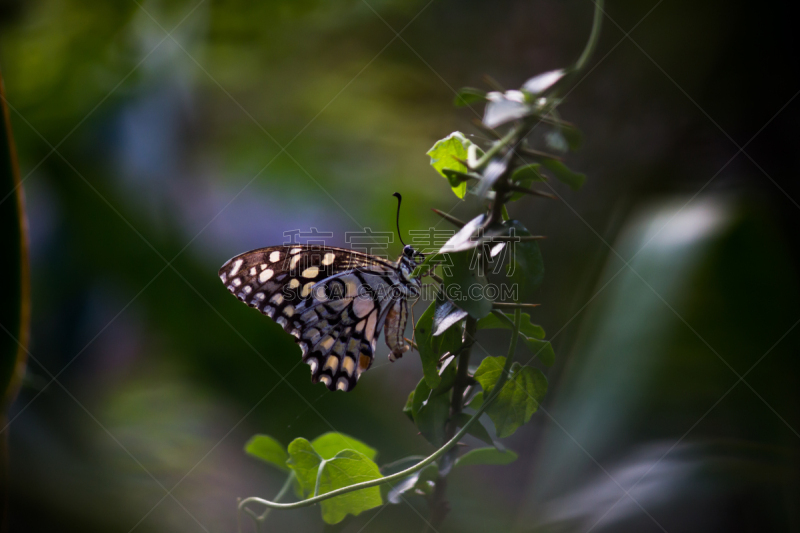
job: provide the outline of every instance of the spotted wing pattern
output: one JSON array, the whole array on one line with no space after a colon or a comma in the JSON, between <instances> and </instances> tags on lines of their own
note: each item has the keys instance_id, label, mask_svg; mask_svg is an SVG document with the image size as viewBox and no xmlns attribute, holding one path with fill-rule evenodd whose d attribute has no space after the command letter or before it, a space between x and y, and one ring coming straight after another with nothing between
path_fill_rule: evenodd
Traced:
<instances>
[{"instance_id":1,"label":"spotted wing pattern","mask_svg":"<svg viewBox=\"0 0 800 533\"><path fill-rule=\"evenodd\" d=\"M258 249L236 256L224 264L219 271L220 279L235 296L274 320L296 339L301 348L304 360L311 368L313 382L321 381L331 390L353 390L361 374L371 366L379 332L389 314L400 303L405 316L405 298L392 288L399 285L397 269L394 263L373 256L339 248L292 245Z\"/></svg>"}]
</instances>

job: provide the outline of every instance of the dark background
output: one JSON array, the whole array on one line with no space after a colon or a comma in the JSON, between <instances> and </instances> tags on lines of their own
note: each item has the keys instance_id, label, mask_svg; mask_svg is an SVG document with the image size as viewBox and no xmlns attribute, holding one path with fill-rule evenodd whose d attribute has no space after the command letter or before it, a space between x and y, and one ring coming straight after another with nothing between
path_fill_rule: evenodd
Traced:
<instances>
[{"instance_id":1,"label":"dark background","mask_svg":"<svg viewBox=\"0 0 800 533\"><path fill-rule=\"evenodd\" d=\"M312 383L290 336L228 295L215 273L224 260L245 250L283 242L283 231L314 228L335 233L330 244L343 245L346 231L393 231L395 190L404 193L403 230L428 228L438 223L433 206L467 219L480 210L476 201L459 202L429 165L425 150L456 128L469 133L476 111L452 108L453 88L479 86L485 73L512 89L534 74L570 64L583 49L594 9L591 1L283 1L91 2L75 0L1 1L0 59L27 198L31 240L33 323L28 377L11 414L12 531L234 531L236 497L274 495L282 476L243 454L242 445L254 433L268 433L285 443L336 429L380 449L379 463L431 450L400 410L422 372L413 354L389 367L385 345L353 394L333 394ZM579 193L553 183L561 201L524 200L510 209L533 233L548 235L542 246L547 271L543 287L527 299L544 304L532 316L551 337L559 360L548 372L551 392L532 421L506 442L521 458L509 467L478 467L453 474L447 531L787 531L800 529L798 346L798 126L797 33L789 2L609 1L598 51L560 111L585 132L584 147L567 162L589 178ZM405 504L368 512L341 525L343 531L424 531L425 502L413 497ZM318 508L271 514L269 531L321 531ZM504 354L505 336L488 334L479 339L487 354Z\"/></svg>"}]
</instances>

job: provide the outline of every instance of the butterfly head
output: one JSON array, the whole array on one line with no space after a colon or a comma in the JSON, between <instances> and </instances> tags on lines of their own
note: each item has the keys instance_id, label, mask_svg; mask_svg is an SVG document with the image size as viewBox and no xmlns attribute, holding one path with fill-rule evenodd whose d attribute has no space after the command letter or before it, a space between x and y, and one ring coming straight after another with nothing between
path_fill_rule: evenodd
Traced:
<instances>
[{"instance_id":1,"label":"butterfly head","mask_svg":"<svg viewBox=\"0 0 800 533\"><path fill-rule=\"evenodd\" d=\"M415 268L419 265L424 261L424 255L416 250L410 245L405 245L403 251L403 258L406 262Z\"/></svg>"},{"instance_id":2,"label":"butterfly head","mask_svg":"<svg viewBox=\"0 0 800 533\"><path fill-rule=\"evenodd\" d=\"M405 245L399 263L400 270L407 281L411 281L413 271L424 261L424 255L416 250L410 245Z\"/></svg>"}]
</instances>

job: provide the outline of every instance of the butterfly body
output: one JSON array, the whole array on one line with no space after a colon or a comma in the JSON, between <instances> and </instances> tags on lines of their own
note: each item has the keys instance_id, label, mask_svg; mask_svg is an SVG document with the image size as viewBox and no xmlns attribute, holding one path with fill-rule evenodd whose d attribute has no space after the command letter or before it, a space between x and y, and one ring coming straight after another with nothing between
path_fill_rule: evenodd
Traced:
<instances>
[{"instance_id":1,"label":"butterfly body","mask_svg":"<svg viewBox=\"0 0 800 533\"><path fill-rule=\"evenodd\" d=\"M420 278L411 275L423 257L410 246L405 247L402 255L396 262L342 248L298 245L286 245L258 249L233 257L220 268L219 276L230 292L246 303L274 320L293 336L301 348L304 361L311 367L313 382L321 381L331 390L351 391L362 373L371 366L380 329L385 328L386 342L391 350L390 361L400 357L410 348L403 335L408 315L408 305L420 297Z\"/></svg>"}]
</instances>

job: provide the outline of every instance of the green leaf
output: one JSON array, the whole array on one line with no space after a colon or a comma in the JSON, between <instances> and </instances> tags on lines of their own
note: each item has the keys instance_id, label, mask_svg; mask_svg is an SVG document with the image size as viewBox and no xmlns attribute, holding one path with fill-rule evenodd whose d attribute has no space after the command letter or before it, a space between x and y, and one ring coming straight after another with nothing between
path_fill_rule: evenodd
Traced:
<instances>
[{"instance_id":1,"label":"green leaf","mask_svg":"<svg viewBox=\"0 0 800 533\"><path fill-rule=\"evenodd\" d=\"M538 163L533 163L519 167L512 173L512 180L521 185L527 186L532 182L542 182L546 181L546 177L541 174L539 168L542 166Z\"/></svg>"},{"instance_id":2,"label":"green leaf","mask_svg":"<svg viewBox=\"0 0 800 533\"><path fill-rule=\"evenodd\" d=\"M448 274L447 269L443 270L443 277L446 294L451 297L456 305L467 312L472 318L480 319L488 315L492 309L492 301L487 297L485 288L488 283L486 277L475 269L470 269L470 260L473 254L469 251L448 254L452 261Z\"/></svg>"},{"instance_id":3,"label":"green leaf","mask_svg":"<svg viewBox=\"0 0 800 533\"><path fill-rule=\"evenodd\" d=\"M577 151L581 146L583 142L583 136L580 130L572 124L566 123L560 123L559 128L560 132L565 139L571 151Z\"/></svg>"},{"instance_id":4,"label":"green leaf","mask_svg":"<svg viewBox=\"0 0 800 533\"><path fill-rule=\"evenodd\" d=\"M246 453L273 465L286 472L290 470L286 463L289 458L288 453L278 441L267 435L258 434L254 436L246 443L245 448Z\"/></svg>"},{"instance_id":5,"label":"green leaf","mask_svg":"<svg viewBox=\"0 0 800 533\"><path fill-rule=\"evenodd\" d=\"M447 168L442 170L442 172L447 179L451 187L451 188L466 191L466 185L471 179L476 181L481 179L481 175L474 173L466 173L457 171L452 169Z\"/></svg>"},{"instance_id":6,"label":"green leaf","mask_svg":"<svg viewBox=\"0 0 800 533\"><path fill-rule=\"evenodd\" d=\"M414 421L413 414L414 390L412 390L409 394L407 401L402 410L402 411L412 422Z\"/></svg>"},{"instance_id":7,"label":"green leaf","mask_svg":"<svg viewBox=\"0 0 800 533\"><path fill-rule=\"evenodd\" d=\"M328 432L314 439L311 443L316 452L324 459L330 459L340 452L346 449L355 450L363 454L370 459L374 461L377 455L377 451L358 440L343 434L335 432Z\"/></svg>"},{"instance_id":8,"label":"green leaf","mask_svg":"<svg viewBox=\"0 0 800 533\"><path fill-rule=\"evenodd\" d=\"M546 177L542 175L539 169L542 166L538 163L533 163L517 168L512 175L512 180L518 185L525 187L530 187L531 183L536 182L543 182L548 181ZM510 196L510 201L516 201L526 196L526 194L519 192L515 192Z\"/></svg>"},{"instance_id":9,"label":"green leaf","mask_svg":"<svg viewBox=\"0 0 800 533\"><path fill-rule=\"evenodd\" d=\"M300 486L304 499L313 493L316 485L317 474L320 465L323 460L315 450L309 441L303 438L297 438L290 443L288 447L289 460L287 464L294 472Z\"/></svg>"},{"instance_id":10,"label":"green leaf","mask_svg":"<svg viewBox=\"0 0 800 533\"><path fill-rule=\"evenodd\" d=\"M366 456L354 450L344 450L330 460L324 462L319 475L319 494L322 495L337 489L383 477L380 472L378 466ZM340 522L349 514L357 517L361 512L383 505L380 488L376 486L344 494L321 502L322 519L329 524L335 524Z\"/></svg>"},{"instance_id":11,"label":"green leaf","mask_svg":"<svg viewBox=\"0 0 800 533\"><path fill-rule=\"evenodd\" d=\"M415 390L412 405L412 412L415 423L420 432L432 445L439 447L444 442L445 432L445 424L449 415L449 399L447 394L438 394L438 389L431 390L428 386L425 379L421 379ZM450 386L452 386L452 380L450 380Z\"/></svg>"},{"instance_id":12,"label":"green leaf","mask_svg":"<svg viewBox=\"0 0 800 533\"><path fill-rule=\"evenodd\" d=\"M481 407L483 403L484 394L482 391L475 394L471 401L466 406L477 411Z\"/></svg>"},{"instance_id":13,"label":"green leaf","mask_svg":"<svg viewBox=\"0 0 800 533\"><path fill-rule=\"evenodd\" d=\"M554 351L550 342L539 339L526 337L524 341L526 345L542 363L549 367L554 363L555 359Z\"/></svg>"},{"instance_id":14,"label":"green leaf","mask_svg":"<svg viewBox=\"0 0 800 533\"><path fill-rule=\"evenodd\" d=\"M494 446L495 443L485 427L479 419L468 428L467 433L490 445ZM457 423L458 427L463 427L472 417L471 415L461 412L457 418Z\"/></svg>"},{"instance_id":15,"label":"green leaf","mask_svg":"<svg viewBox=\"0 0 800 533\"><path fill-rule=\"evenodd\" d=\"M430 163L443 177L447 178L453 191L457 197L463 199L466 193L467 187L466 181L459 181L455 186L445 172L445 169L453 170L465 174L468 170L467 166L461 162L467 160L468 154L468 149L473 143L469 140L460 132L457 131L452 133L447 137L436 142L432 148L427 152L431 159Z\"/></svg>"},{"instance_id":16,"label":"green leaf","mask_svg":"<svg viewBox=\"0 0 800 533\"><path fill-rule=\"evenodd\" d=\"M459 90L454 100L454 105L458 107L463 107L476 102L480 102L486 100L486 92L472 87L464 87Z\"/></svg>"},{"instance_id":17,"label":"green leaf","mask_svg":"<svg viewBox=\"0 0 800 533\"><path fill-rule=\"evenodd\" d=\"M424 380L427 382L429 388L434 388L440 383L440 377L438 373L438 366L439 356L433 346L433 319L436 308L436 301L433 301L418 320L415 329L415 334L417 346L423 369Z\"/></svg>"},{"instance_id":18,"label":"green leaf","mask_svg":"<svg viewBox=\"0 0 800 533\"><path fill-rule=\"evenodd\" d=\"M436 299L426 310L418 321L415 330L417 345L423 368L425 379L430 388L436 388L440 383L438 364L441 356L448 352L454 353L461 345L461 328L454 325L466 316L466 312L458 308L444 296L444 291L440 290L437 294Z\"/></svg>"},{"instance_id":19,"label":"green leaf","mask_svg":"<svg viewBox=\"0 0 800 533\"><path fill-rule=\"evenodd\" d=\"M477 322L477 329L513 329L513 319L506 314L499 311L494 311L490 314ZM531 323L530 319L530 315L526 313L521 313L521 319L520 332L526 337L532 337L536 339L544 339L545 335L544 329L540 326ZM508 319L504 320L497 316L499 312Z\"/></svg>"},{"instance_id":20,"label":"green leaf","mask_svg":"<svg viewBox=\"0 0 800 533\"><path fill-rule=\"evenodd\" d=\"M516 453L510 450L501 451L493 447L480 448L469 451L457 459L454 467L474 465L505 465L513 462L519 457Z\"/></svg>"},{"instance_id":21,"label":"green leaf","mask_svg":"<svg viewBox=\"0 0 800 533\"><path fill-rule=\"evenodd\" d=\"M4 288L0 304L0 323L7 332L0 332L0 419L4 418L8 409L16 397L24 376L29 332L29 318L30 296L27 229L23 190L14 146L9 113L5 96L2 76L0 76L0 200L0 250L4 251L1 269Z\"/></svg>"},{"instance_id":22,"label":"green leaf","mask_svg":"<svg viewBox=\"0 0 800 533\"><path fill-rule=\"evenodd\" d=\"M553 173L554 176L560 181L566 184L575 191L579 190L586 180L585 174L574 172L559 161L554 159L544 159L541 164Z\"/></svg>"},{"instance_id":23,"label":"green leaf","mask_svg":"<svg viewBox=\"0 0 800 533\"><path fill-rule=\"evenodd\" d=\"M512 243L511 253L514 261L508 267L508 275L519 288L518 294L520 298L539 287L543 280L544 272L543 259L537 241L520 241ZM532 235L519 221L512 220L503 223L508 229L508 233L519 237Z\"/></svg>"},{"instance_id":24,"label":"green leaf","mask_svg":"<svg viewBox=\"0 0 800 533\"><path fill-rule=\"evenodd\" d=\"M537 369L530 367L523 367L517 363L513 363L509 378L497 397L486 410L495 425L497 435L501 438L509 436L515 432L519 426L527 422L538 408L540 402L547 390L547 380L543 373ZM488 357L483 360L475 373L474 378L480 383L486 394L490 392L502 373L506 357Z\"/></svg>"},{"instance_id":25,"label":"green leaf","mask_svg":"<svg viewBox=\"0 0 800 533\"><path fill-rule=\"evenodd\" d=\"M297 438L289 445L288 450L290 458L288 464L294 472L305 498L317 493L319 495L354 484L382 477L377 465L367 456L355 450L349 449L340 452L329 460L323 459L307 439ZM382 505L382 500L379 487L371 487L335 497L320 503L323 520L329 524L335 524L344 519L347 514L357 515L366 510Z\"/></svg>"},{"instance_id":26,"label":"green leaf","mask_svg":"<svg viewBox=\"0 0 800 533\"><path fill-rule=\"evenodd\" d=\"M545 333L541 326L535 325L530 322L530 316L522 312L521 319L520 335L528 348L539 358L541 362L547 366L552 366L555 359L555 355L550 342L544 341ZM490 315L478 321L477 326L478 329L512 329L513 323L512 319L507 315L498 311L493 311ZM505 319L497 315L501 314Z\"/></svg>"}]
</instances>

